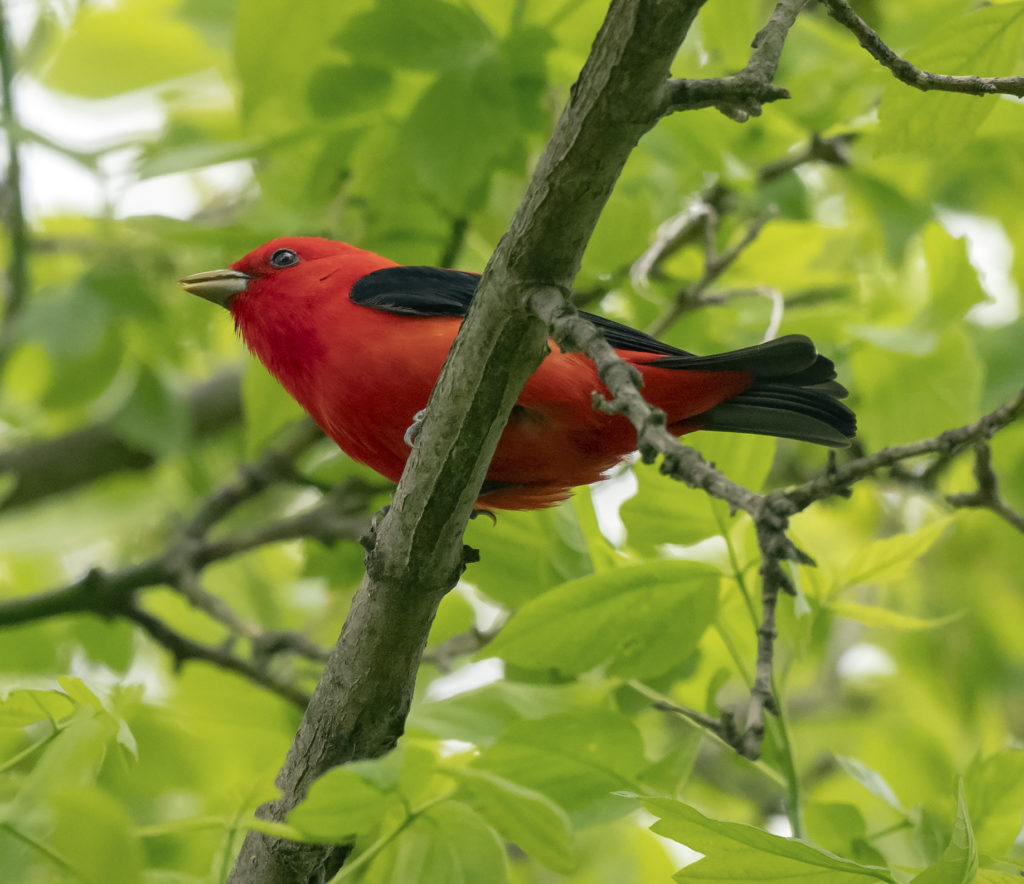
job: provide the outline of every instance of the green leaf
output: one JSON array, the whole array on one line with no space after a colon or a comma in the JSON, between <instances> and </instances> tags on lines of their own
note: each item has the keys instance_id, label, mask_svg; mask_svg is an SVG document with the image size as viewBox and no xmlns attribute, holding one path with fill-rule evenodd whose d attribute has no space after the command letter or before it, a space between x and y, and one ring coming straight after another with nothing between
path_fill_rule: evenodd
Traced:
<instances>
[{"instance_id":1,"label":"green leaf","mask_svg":"<svg viewBox=\"0 0 1024 884\"><path fill-rule=\"evenodd\" d=\"M504 850L493 830L470 808L462 802L448 800L431 807L413 820L372 862L364 878L365 884L446 884L483 882L499 884L507 879Z\"/></svg>"},{"instance_id":2,"label":"green leaf","mask_svg":"<svg viewBox=\"0 0 1024 884\"><path fill-rule=\"evenodd\" d=\"M113 717L89 707L80 707L64 725L58 734L48 742L31 770L21 783L8 815L10 819L36 819L40 814L49 815L44 802L50 797L69 789L94 785L111 743L116 739L118 727Z\"/></svg>"},{"instance_id":3,"label":"green leaf","mask_svg":"<svg viewBox=\"0 0 1024 884\"><path fill-rule=\"evenodd\" d=\"M187 24L165 16L167 4L154 5L146 0L128 0L114 8L94 5L83 6L44 73L43 82L55 90L95 98L131 91L214 67L216 57L196 30Z\"/></svg>"},{"instance_id":4,"label":"green leaf","mask_svg":"<svg viewBox=\"0 0 1024 884\"><path fill-rule=\"evenodd\" d=\"M252 457L260 453L275 434L288 424L301 418L305 413L298 404L257 360L249 360L243 376L242 385L243 412L245 417L245 448L247 457Z\"/></svg>"},{"instance_id":5,"label":"green leaf","mask_svg":"<svg viewBox=\"0 0 1024 884\"><path fill-rule=\"evenodd\" d=\"M408 146L409 158L422 184L436 195L444 206L454 212L464 212L477 197L490 174L514 144L508 133L518 131L514 103L514 93L504 68L497 58L491 58L469 70L460 69L444 73L424 92L403 125L400 138Z\"/></svg>"},{"instance_id":6,"label":"green leaf","mask_svg":"<svg viewBox=\"0 0 1024 884\"><path fill-rule=\"evenodd\" d=\"M972 884L977 874L979 865L977 849L965 798L963 781L958 782L958 793L956 817L953 832L949 844L940 860L912 879L911 884Z\"/></svg>"},{"instance_id":7,"label":"green leaf","mask_svg":"<svg viewBox=\"0 0 1024 884\"><path fill-rule=\"evenodd\" d=\"M111 421L111 426L118 435L130 444L159 456L180 452L185 448L189 432L188 416L183 402L168 386L162 376L147 366L142 366L139 371L135 388L129 399Z\"/></svg>"},{"instance_id":8,"label":"green leaf","mask_svg":"<svg viewBox=\"0 0 1024 884\"><path fill-rule=\"evenodd\" d=\"M809 837L820 846L835 854L852 858L859 862L870 865L886 866L885 858L869 843L866 822L860 810L853 804L837 802L832 803L814 802L806 806L804 815Z\"/></svg>"},{"instance_id":9,"label":"green leaf","mask_svg":"<svg viewBox=\"0 0 1024 884\"><path fill-rule=\"evenodd\" d=\"M469 741L481 746L490 746L509 725L522 719L536 719L575 709L590 709L606 702L606 691L603 687L577 683L558 685L524 684L505 680L440 701L416 704L410 713L409 726L422 728L442 738Z\"/></svg>"},{"instance_id":10,"label":"green leaf","mask_svg":"<svg viewBox=\"0 0 1024 884\"><path fill-rule=\"evenodd\" d=\"M329 64L317 69L310 80L307 96L310 107L314 114L323 118L335 118L375 109L385 102L392 83L391 70L363 65L351 65Z\"/></svg>"},{"instance_id":11,"label":"green leaf","mask_svg":"<svg viewBox=\"0 0 1024 884\"><path fill-rule=\"evenodd\" d=\"M780 837L748 825L710 819L687 805L668 799L647 799L644 806L660 819L651 826L652 831L705 854L704 858L680 871L674 878L679 881L708 882L740 882L798 880L807 884L838 884L868 879L894 882L884 869L861 865L795 840Z\"/></svg>"},{"instance_id":12,"label":"green leaf","mask_svg":"<svg viewBox=\"0 0 1024 884\"><path fill-rule=\"evenodd\" d=\"M621 514L628 531L628 547L651 556L664 544L688 545L722 532L722 528L732 520L727 504L714 500L704 493L661 475L651 468L638 464L634 469L638 484L638 493L621 507ZM699 450L704 458L726 474L732 480L754 491L762 489L771 467L777 440L745 434L698 434L682 440Z\"/></svg>"},{"instance_id":13,"label":"green leaf","mask_svg":"<svg viewBox=\"0 0 1024 884\"><path fill-rule=\"evenodd\" d=\"M83 881L107 884L139 884L143 879L144 853L132 820L125 808L110 795L96 788L86 787L59 791L53 799L55 814L55 830L50 841L53 847L70 862Z\"/></svg>"},{"instance_id":14,"label":"green leaf","mask_svg":"<svg viewBox=\"0 0 1024 884\"><path fill-rule=\"evenodd\" d=\"M1024 749L1010 748L983 759L979 758L972 762L965 773L964 786L970 811L971 821L980 850L993 856L1008 855L1020 829L1021 819L1021 797L1024 793Z\"/></svg>"},{"instance_id":15,"label":"green leaf","mask_svg":"<svg viewBox=\"0 0 1024 884\"><path fill-rule=\"evenodd\" d=\"M616 791L637 789L637 774L645 764L641 736L630 720L622 714L600 711L576 712L539 719L514 722L491 748L481 754L473 766L543 793L572 814L595 805L599 806L599 813L617 816L629 809L610 794Z\"/></svg>"},{"instance_id":16,"label":"green leaf","mask_svg":"<svg viewBox=\"0 0 1024 884\"><path fill-rule=\"evenodd\" d=\"M499 656L512 663L533 669L551 668L565 674L579 674L608 660L611 673L640 677L662 673L692 654L704 630L712 623L717 608L718 572L706 565L684 561L663 561L612 569L564 584L525 604L482 653Z\"/></svg>"},{"instance_id":17,"label":"green leaf","mask_svg":"<svg viewBox=\"0 0 1024 884\"><path fill-rule=\"evenodd\" d=\"M870 446L898 444L932 436L944 430L976 420L979 413L982 367L972 343L962 326L950 326L939 338L933 350L926 355L911 355L869 346L860 346L853 352L852 361L855 388L862 406L859 410L860 434Z\"/></svg>"},{"instance_id":18,"label":"green leaf","mask_svg":"<svg viewBox=\"0 0 1024 884\"><path fill-rule=\"evenodd\" d=\"M331 36L351 12L352 4L296 4L287 0L239 0L233 44L235 65L243 90L242 110L246 118L259 121L253 128L262 137L293 131L307 107L304 98L304 87L316 67L337 57L330 45Z\"/></svg>"},{"instance_id":19,"label":"green leaf","mask_svg":"<svg viewBox=\"0 0 1024 884\"><path fill-rule=\"evenodd\" d=\"M371 11L356 16L344 26L335 39L335 44L356 60L386 70L398 67L423 70L445 70L469 64L483 52L491 51L495 40L491 31L475 12L466 6L459 6L439 0L384 0Z\"/></svg>"},{"instance_id":20,"label":"green leaf","mask_svg":"<svg viewBox=\"0 0 1024 884\"><path fill-rule=\"evenodd\" d=\"M861 623L870 627L910 631L920 631L941 628L962 618L964 612L956 612L942 617L932 618L920 618L889 609L866 605L846 600L838 600L829 604L829 610L838 615Z\"/></svg>"},{"instance_id":21,"label":"green leaf","mask_svg":"<svg viewBox=\"0 0 1024 884\"><path fill-rule=\"evenodd\" d=\"M571 829L568 817L561 808L541 793L485 771L472 768L451 771L472 800L473 807L504 839L513 843L532 857L554 871L568 873L575 865L570 843Z\"/></svg>"},{"instance_id":22,"label":"green leaf","mask_svg":"<svg viewBox=\"0 0 1024 884\"><path fill-rule=\"evenodd\" d=\"M74 702L65 694L56 690L39 690L22 689L11 691L0 700L0 727L21 728L45 718L55 722L72 713L75 708Z\"/></svg>"},{"instance_id":23,"label":"green leaf","mask_svg":"<svg viewBox=\"0 0 1024 884\"><path fill-rule=\"evenodd\" d=\"M942 92L921 93L893 79L887 86L879 107L880 124L875 143L880 152L924 153L930 156L947 154L964 146L993 109L996 99ZM951 75L999 76L1011 73L1019 55L1024 31L1024 3L1005 3L976 8L961 16L954 16L940 30L922 36L921 49L907 53L907 59L922 70Z\"/></svg>"},{"instance_id":24,"label":"green leaf","mask_svg":"<svg viewBox=\"0 0 1024 884\"><path fill-rule=\"evenodd\" d=\"M913 533L900 534L874 541L868 545L859 549L840 571L845 586L854 586L866 583L887 583L901 579L907 575L914 563L928 552L939 538L944 534L953 520L948 516L930 523Z\"/></svg>"},{"instance_id":25,"label":"green leaf","mask_svg":"<svg viewBox=\"0 0 1024 884\"><path fill-rule=\"evenodd\" d=\"M344 767L337 767L327 772L313 783L305 799L287 815L287 821L313 840L324 843L344 844L350 842L354 836L375 830L389 807L398 801L396 796L384 793L365 779Z\"/></svg>"},{"instance_id":26,"label":"green leaf","mask_svg":"<svg viewBox=\"0 0 1024 884\"><path fill-rule=\"evenodd\" d=\"M966 239L953 237L937 223L925 228L922 244L927 267L931 300L929 307L929 318L940 331L947 323L960 321L971 307L986 300L987 296L980 283L978 270L969 261Z\"/></svg>"},{"instance_id":27,"label":"green leaf","mask_svg":"<svg viewBox=\"0 0 1024 884\"><path fill-rule=\"evenodd\" d=\"M589 574L593 571L588 543L583 534L572 507L565 506L536 511L509 511L500 513L498 526L492 525L490 519L480 518L469 523L465 536L466 542L480 551L480 562L467 571L465 578L491 599L510 608L517 608L546 590L567 580Z\"/></svg>"},{"instance_id":28,"label":"green leaf","mask_svg":"<svg viewBox=\"0 0 1024 884\"><path fill-rule=\"evenodd\" d=\"M841 768L870 792L901 812L905 813L894 791L880 774L869 768L857 759L840 755L836 755L835 757Z\"/></svg>"},{"instance_id":29,"label":"green leaf","mask_svg":"<svg viewBox=\"0 0 1024 884\"><path fill-rule=\"evenodd\" d=\"M645 556L654 556L665 543L688 545L719 533L720 528L706 495L659 474L653 469L638 464L634 469L638 484L638 493L622 505L620 513L627 530L627 545Z\"/></svg>"}]
</instances>

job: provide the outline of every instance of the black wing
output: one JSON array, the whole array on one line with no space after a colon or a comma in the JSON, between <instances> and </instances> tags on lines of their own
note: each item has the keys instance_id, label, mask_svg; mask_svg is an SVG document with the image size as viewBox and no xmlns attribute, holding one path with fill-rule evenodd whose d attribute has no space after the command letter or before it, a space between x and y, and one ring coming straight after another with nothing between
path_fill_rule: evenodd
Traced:
<instances>
[{"instance_id":1,"label":"black wing","mask_svg":"<svg viewBox=\"0 0 1024 884\"><path fill-rule=\"evenodd\" d=\"M398 314L424 316L464 316L468 311L480 279L480 274L423 266L396 266L375 271L361 278L352 288L350 298L354 303L370 308ZM600 316L584 313L587 318L600 328L607 340L616 348L650 353L661 356L692 357L684 351L664 343L642 332Z\"/></svg>"},{"instance_id":2,"label":"black wing","mask_svg":"<svg viewBox=\"0 0 1024 884\"><path fill-rule=\"evenodd\" d=\"M357 280L350 293L351 302L381 311L406 315L429 316L464 316L468 311L480 278L480 274L422 266L396 266L375 271Z\"/></svg>"}]
</instances>

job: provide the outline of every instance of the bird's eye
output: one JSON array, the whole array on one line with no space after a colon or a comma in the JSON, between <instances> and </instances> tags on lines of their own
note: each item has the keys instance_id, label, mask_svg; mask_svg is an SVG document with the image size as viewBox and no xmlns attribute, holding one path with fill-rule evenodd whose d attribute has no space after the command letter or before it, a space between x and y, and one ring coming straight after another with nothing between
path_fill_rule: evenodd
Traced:
<instances>
[{"instance_id":1,"label":"bird's eye","mask_svg":"<svg viewBox=\"0 0 1024 884\"><path fill-rule=\"evenodd\" d=\"M274 252L270 258L270 264L275 267L280 268L284 268L292 266L300 262L300 258L296 252L290 249L279 249Z\"/></svg>"}]
</instances>

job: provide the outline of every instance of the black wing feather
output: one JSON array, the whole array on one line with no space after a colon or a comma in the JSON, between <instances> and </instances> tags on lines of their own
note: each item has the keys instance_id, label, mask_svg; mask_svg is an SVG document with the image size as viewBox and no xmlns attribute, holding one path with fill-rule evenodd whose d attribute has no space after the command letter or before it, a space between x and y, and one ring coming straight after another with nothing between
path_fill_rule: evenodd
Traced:
<instances>
[{"instance_id":1,"label":"black wing feather","mask_svg":"<svg viewBox=\"0 0 1024 884\"><path fill-rule=\"evenodd\" d=\"M423 266L396 266L375 271L363 277L352 287L350 298L354 303L373 309L405 315L430 316L464 316L468 311L480 279L480 274ZM650 353L662 356L688 357L692 355L632 328L600 316L584 313L586 317L601 329L607 340L616 348Z\"/></svg>"}]
</instances>

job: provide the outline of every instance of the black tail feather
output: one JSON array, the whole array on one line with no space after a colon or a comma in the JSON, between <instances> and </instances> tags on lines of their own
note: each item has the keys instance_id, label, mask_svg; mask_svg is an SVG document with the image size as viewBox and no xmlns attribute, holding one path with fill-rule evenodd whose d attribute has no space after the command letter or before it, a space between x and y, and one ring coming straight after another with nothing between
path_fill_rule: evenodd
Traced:
<instances>
[{"instance_id":1,"label":"black tail feather","mask_svg":"<svg viewBox=\"0 0 1024 884\"><path fill-rule=\"evenodd\" d=\"M856 433L856 419L854 413L838 400L849 394L835 379L836 373L832 360L818 354L810 338L799 335L790 335L751 347L707 357L676 355L661 358L654 363L660 366L691 370L743 370L754 374L754 383L746 391L686 421L685 426L709 430L750 433L796 439L834 447L847 447Z\"/></svg>"}]
</instances>

